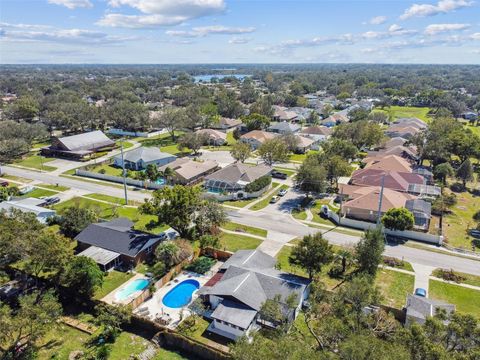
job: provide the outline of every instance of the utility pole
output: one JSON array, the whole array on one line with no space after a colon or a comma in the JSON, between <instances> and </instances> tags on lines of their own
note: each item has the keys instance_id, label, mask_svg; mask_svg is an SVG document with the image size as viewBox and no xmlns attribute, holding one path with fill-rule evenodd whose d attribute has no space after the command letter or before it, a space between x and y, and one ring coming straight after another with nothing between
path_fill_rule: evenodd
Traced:
<instances>
[{"instance_id":1,"label":"utility pole","mask_svg":"<svg viewBox=\"0 0 480 360\"><path fill-rule=\"evenodd\" d=\"M123 139L122 137L121 144L121 154L122 168L122 172L124 189L125 205L128 205L127 185L126 182L126 173L124 160L123 147Z\"/></svg>"}]
</instances>

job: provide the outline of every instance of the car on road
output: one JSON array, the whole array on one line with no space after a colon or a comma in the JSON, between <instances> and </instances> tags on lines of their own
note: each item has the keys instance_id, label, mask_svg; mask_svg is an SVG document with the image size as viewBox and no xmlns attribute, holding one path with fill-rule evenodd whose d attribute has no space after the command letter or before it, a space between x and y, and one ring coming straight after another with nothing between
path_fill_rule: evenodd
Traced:
<instances>
[{"instance_id":1,"label":"car on road","mask_svg":"<svg viewBox=\"0 0 480 360\"><path fill-rule=\"evenodd\" d=\"M275 170L274 169L271 173L271 175L273 178L282 179L287 179L288 175L285 173Z\"/></svg>"},{"instance_id":2,"label":"car on road","mask_svg":"<svg viewBox=\"0 0 480 360\"><path fill-rule=\"evenodd\" d=\"M283 197L285 194L286 196L287 190L288 189L282 189L278 192L278 196Z\"/></svg>"},{"instance_id":3,"label":"car on road","mask_svg":"<svg viewBox=\"0 0 480 360\"><path fill-rule=\"evenodd\" d=\"M9 186L9 182L7 181L0 181L0 185L1 187L5 187Z\"/></svg>"},{"instance_id":4,"label":"car on road","mask_svg":"<svg viewBox=\"0 0 480 360\"><path fill-rule=\"evenodd\" d=\"M415 288L415 295L422 297L426 297L427 295L427 293L425 289L421 288L417 288L416 290Z\"/></svg>"},{"instance_id":5,"label":"car on road","mask_svg":"<svg viewBox=\"0 0 480 360\"><path fill-rule=\"evenodd\" d=\"M270 203L273 204L277 202L279 202L277 201L281 198L278 196L274 196L270 199Z\"/></svg>"}]
</instances>

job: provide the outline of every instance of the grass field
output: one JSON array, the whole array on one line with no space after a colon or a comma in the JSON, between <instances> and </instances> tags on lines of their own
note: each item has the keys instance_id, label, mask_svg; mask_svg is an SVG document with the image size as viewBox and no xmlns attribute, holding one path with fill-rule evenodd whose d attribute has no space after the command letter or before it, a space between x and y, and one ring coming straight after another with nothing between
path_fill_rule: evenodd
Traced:
<instances>
[{"instance_id":1,"label":"grass field","mask_svg":"<svg viewBox=\"0 0 480 360\"><path fill-rule=\"evenodd\" d=\"M414 275L411 275L392 270L384 269L379 269L375 283L380 289L383 299L383 304L400 309L405 305L407 294L413 293L414 289Z\"/></svg>"},{"instance_id":2,"label":"grass field","mask_svg":"<svg viewBox=\"0 0 480 360\"><path fill-rule=\"evenodd\" d=\"M448 244L452 246L472 250L471 242L473 238L466 232L469 227L474 227L474 221L472 217L475 212L480 210L480 199L467 192L463 192L461 193L457 193L457 204L452 207L452 213L445 216L444 219L444 230Z\"/></svg>"},{"instance_id":3,"label":"grass field","mask_svg":"<svg viewBox=\"0 0 480 360\"><path fill-rule=\"evenodd\" d=\"M58 204L53 207L56 210L61 212L62 209L73 206L77 206L83 208L89 208L93 209L99 213L100 218L107 219L107 220L118 217L127 217L135 223L134 227L138 230L146 231L152 233L157 234L168 229L167 225L156 226L152 228L147 228L149 223L156 220L156 216L142 214L135 208L112 205L101 202L91 199L77 197Z\"/></svg>"},{"instance_id":4,"label":"grass field","mask_svg":"<svg viewBox=\"0 0 480 360\"><path fill-rule=\"evenodd\" d=\"M22 197L26 198L33 197L33 198L48 197L53 196L58 194L58 192L54 191L37 188L34 189L34 190L22 196Z\"/></svg>"},{"instance_id":5,"label":"grass field","mask_svg":"<svg viewBox=\"0 0 480 360\"><path fill-rule=\"evenodd\" d=\"M260 210L264 208L269 205L270 201L273 197L274 196L278 194L279 190L286 189L290 188L286 185L282 185L279 189L275 190L274 192L267 196L257 203L250 208L251 210L255 211Z\"/></svg>"},{"instance_id":6,"label":"grass field","mask_svg":"<svg viewBox=\"0 0 480 360\"><path fill-rule=\"evenodd\" d=\"M242 250L255 249L261 244L261 240L254 238L242 235L232 234L226 233L222 233L220 237L221 244L221 248L231 252L235 252L238 250Z\"/></svg>"},{"instance_id":7,"label":"grass field","mask_svg":"<svg viewBox=\"0 0 480 360\"><path fill-rule=\"evenodd\" d=\"M116 197L108 195L92 193L93 194L88 194L84 196L87 197L94 199L108 202L121 205L124 205L125 201L123 198ZM143 203L136 201L132 200L128 200L128 205L137 206L139 206Z\"/></svg>"},{"instance_id":8,"label":"grass field","mask_svg":"<svg viewBox=\"0 0 480 360\"><path fill-rule=\"evenodd\" d=\"M45 165L52 161L56 159L55 158L51 158L45 157L38 155L35 154L27 157L21 160L15 162L15 166L16 165L28 168L46 171L53 171L57 169L57 168L51 166Z\"/></svg>"},{"instance_id":9,"label":"grass field","mask_svg":"<svg viewBox=\"0 0 480 360\"><path fill-rule=\"evenodd\" d=\"M427 107L421 107L395 106L392 106L384 109L384 111L388 113L390 121L392 121L398 118L409 117L415 117L420 119L426 122L430 121L428 114L431 109Z\"/></svg>"},{"instance_id":10,"label":"grass field","mask_svg":"<svg viewBox=\"0 0 480 360\"><path fill-rule=\"evenodd\" d=\"M221 203L223 204L239 208L242 208L248 205L257 199L254 198L253 199L243 200L237 200L225 201Z\"/></svg>"},{"instance_id":11,"label":"grass field","mask_svg":"<svg viewBox=\"0 0 480 360\"><path fill-rule=\"evenodd\" d=\"M429 296L434 299L443 300L449 303L456 305L456 310L461 313L474 315L475 317L480 318L480 291L473 290L456 285L446 283L434 280L430 280L429 285Z\"/></svg>"},{"instance_id":12,"label":"grass field","mask_svg":"<svg viewBox=\"0 0 480 360\"><path fill-rule=\"evenodd\" d=\"M267 237L267 230L262 229L245 225L243 225L231 222L229 222L222 225L222 228L227 230L234 231L242 232L246 233L263 237Z\"/></svg>"},{"instance_id":13,"label":"grass field","mask_svg":"<svg viewBox=\"0 0 480 360\"><path fill-rule=\"evenodd\" d=\"M102 287L96 290L94 297L96 299L100 299L105 296L124 283L132 277L133 277L133 274L125 273L114 270L109 272L105 275L104 280Z\"/></svg>"},{"instance_id":14,"label":"grass field","mask_svg":"<svg viewBox=\"0 0 480 360\"><path fill-rule=\"evenodd\" d=\"M118 176L122 176L122 169L118 167L114 167L114 166L110 164L104 163L105 164L101 164L94 166L88 166L88 171L91 171L97 173L103 173L107 175Z\"/></svg>"}]
</instances>

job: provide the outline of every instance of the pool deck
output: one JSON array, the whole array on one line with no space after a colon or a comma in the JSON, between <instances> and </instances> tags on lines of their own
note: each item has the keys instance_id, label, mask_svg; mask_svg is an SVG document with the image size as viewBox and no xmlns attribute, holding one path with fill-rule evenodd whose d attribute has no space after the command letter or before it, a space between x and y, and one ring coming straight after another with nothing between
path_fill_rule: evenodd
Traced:
<instances>
[{"instance_id":1,"label":"pool deck","mask_svg":"<svg viewBox=\"0 0 480 360\"><path fill-rule=\"evenodd\" d=\"M218 261L205 275L198 274L193 272L183 271L174 279L156 291L153 296L139 306L134 312L149 319L154 321L159 316L164 315L168 315L171 319L168 325L168 327L173 329L184 319L189 316L191 312L187 306L199 296L194 292L190 303L180 308L171 308L164 305L162 301L165 295L178 284L185 280L193 279L198 281L201 287L214 275L223 263Z\"/></svg>"},{"instance_id":2,"label":"pool deck","mask_svg":"<svg viewBox=\"0 0 480 360\"><path fill-rule=\"evenodd\" d=\"M122 301L116 300L115 296L116 292L122 289L130 283L138 279L146 279L150 280L142 274L137 273L139 274L136 274L130 279L118 287L101 299L101 301L105 302L112 305L119 304L127 304L129 303L140 294L140 290L133 293L128 297Z\"/></svg>"}]
</instances>

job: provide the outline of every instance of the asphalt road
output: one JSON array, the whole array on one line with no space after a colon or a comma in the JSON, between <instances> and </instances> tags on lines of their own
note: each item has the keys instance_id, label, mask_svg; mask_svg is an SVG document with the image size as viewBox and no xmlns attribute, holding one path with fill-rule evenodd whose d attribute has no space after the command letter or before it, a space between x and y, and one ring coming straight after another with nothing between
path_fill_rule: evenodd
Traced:
<instances>
[{"instance_id":1,"label":"asphalt road","mask_svg":"<svg viewBox=\"0 0 480 360\"><path fill-rule=\"evenodd\" d=\"M254 212L246 210L229 210L228 214L232 221L242 224L299 237L320 231L320 230L303 225L293 220L290 215L281 210L274 212L270 206L263 211ZM406 261L434 267L451 268L461 272L480 275L480 261L413 248L400 245L396 246L387 245L384 255L400 258ZM123 197L123 189L97 183L83 181L14 167L2 166L3 171L11 175L37 180L44 183L61 185L76 189L118 197ZM333 231L327 231L323 236L333 244L342 245L354 244L361 239L357 236L344 234ZM142 201L151 195L136 191L128 190L129 199ZM286 198L281 207L288 207L292 206ZM296 202L293 198L288 200Z\"/></svg>"}]
</instances>

